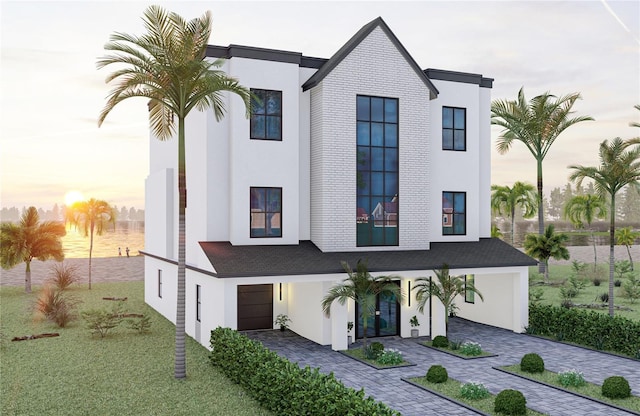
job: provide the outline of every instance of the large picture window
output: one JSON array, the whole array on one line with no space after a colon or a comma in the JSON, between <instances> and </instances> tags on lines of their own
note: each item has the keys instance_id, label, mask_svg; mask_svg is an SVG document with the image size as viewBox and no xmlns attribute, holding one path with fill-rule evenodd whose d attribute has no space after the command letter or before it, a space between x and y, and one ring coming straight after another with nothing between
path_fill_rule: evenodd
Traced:
<instances>
[{"instance_id":1,"label":"large picture window","mask_svg":"<svg viewBox=\"0 0 640 416\"><path fill-rule=\"evenodd\" d=\"M447 107L443 107L442 112L442 118L443 150L466 151L466 109L462 108Z\"/></svg>"},{"instance_id":2,"label":"large picture window","mask_svg":"<svg viewBox=\"0 0 640 416\"><path fill-rule=\"evenodd\" d=\"M443 210L442 217L442 229L443 235L466 235L466 192L443 192L442 201Z\"/></svg>"},{"instance_id":3,"label":"large picture window","mask_svg":"<svg viewBox=\"0 0 640 416\"><path fill-rule=\"evenodd\" d=\"M251 102L252 113L251 114L250 133L251 139L282 141L282 92L269 90L255 89L250 89L253 96Z\"/></svg>"},{"instance_id":4,"label":"large picture window","mask_svg":"<svg viewBox=\"0 0 640 416\"><path fill-rule=\"evenodd\" d=\"M282 237L282 188L256 187L250 187L250 238L271 237Z\"/></svg>"},{"instance_id":5,"label":"large picture window","mask_svg":"<svg viewBox=\"0 0 640 416\"><path fill-rule=\"evenodd\" d=\"M399 180L398 128L399 115L398 99L366 96L357 96L357 138L357 200L356 217L358 246L389 246L398 245L399 198L398 194Z\"/></svg>"}]
</instances>

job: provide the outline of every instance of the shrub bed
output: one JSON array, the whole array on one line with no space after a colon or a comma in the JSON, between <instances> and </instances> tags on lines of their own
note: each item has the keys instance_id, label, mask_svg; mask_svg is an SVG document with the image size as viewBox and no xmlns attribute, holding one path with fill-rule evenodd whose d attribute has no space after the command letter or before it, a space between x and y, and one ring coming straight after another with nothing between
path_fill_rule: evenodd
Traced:
<instances>
[{"instance_id":1,"label":"shrub bed","mask_svg":"<svg viewBox=\"0 0 640 416\"><path fill-rule=\"evenodd\" d=\"M620 316L613 317L593 311L588 311L571 308L571 309L539 304L529 304L529 325L527 333L558 338L560 333L563 341L571 342L582 345L620 353L631 357L640 358L640 323Z\"/></svg>"},{"instance_id":2,"label":"shrub bed","mask_svg":"<svg viewBox=\"0 0 640 416\"><path fill-rule=\"evenodd\" d=\"M281 415L321 414L326 415L401 415L381 403L370 397L365 398L364 389L357 391L344 385L336 379L333 374L323 374L318 369L302 368L266 348L261 344L246 337L231 329L217 327L211 334L211 348L210 359L213 365L221 369L231 380L245 388L262 406Z\"/></svg>"}]
</instances>

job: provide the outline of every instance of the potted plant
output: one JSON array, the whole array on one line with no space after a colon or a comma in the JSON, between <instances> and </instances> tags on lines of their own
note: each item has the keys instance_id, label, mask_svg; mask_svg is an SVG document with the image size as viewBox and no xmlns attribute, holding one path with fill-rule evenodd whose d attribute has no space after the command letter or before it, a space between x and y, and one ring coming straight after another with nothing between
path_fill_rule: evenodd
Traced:
<instances>
[{"instance_id":1,"label":"potted plant","mask_svg":"<svg viewBox=\"0 0 640 416\"><path fill-rule=\"evenodd\" d=\"M352 342L351 330L353 329L354 323L351 321L350 320L347 324L348 334L348 344L349 346Z\"/></svg>"},{"instance_id":2,"label":"potted plant","mask_svg":"<svg viewBox=\"0 0 640 416\"><path fill-rule=\"evenodd\" d=\"M411 337L413 338L417 338L419 335L419 329L416 328L419 326L419 322L417 317L415 314L410 320L410 324L412 328L411 331Z\"/></svg>"},{"instance_id":3,"label":"potted plant","mask_svg":"<svg viewBox=\"0 0 640 416\"><path fill-rule=\"evenodd\" d=\"M285 331L288 327L288 322L292 322L291 321L286 314L279 314L276 319L275 322L276 325L279 325L280 331Z\"/></svg>"}]
</instances>

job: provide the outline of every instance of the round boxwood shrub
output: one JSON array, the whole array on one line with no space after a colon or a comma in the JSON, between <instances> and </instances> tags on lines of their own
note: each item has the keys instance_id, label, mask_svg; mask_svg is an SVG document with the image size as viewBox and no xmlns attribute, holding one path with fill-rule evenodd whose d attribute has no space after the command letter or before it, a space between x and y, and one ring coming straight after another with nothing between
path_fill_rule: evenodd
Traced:
<instances>
[{"instance_id":1,"label":"round boxwood shrub","mask_svg":"<svg viewBox=\"0 0 640 416\"><path fill-rule=\"evenodd\" d=\"M449 341L447 337L446 336L438 335L433 339L432 344L433 347L442 348L447 348L449 345Z\"/></svg>"},{"instance_id":2,"label":"round boxwood shrub","mask_svg":"<svg viewBox=\"0 0 640 416\"><path fill-rule=\"evenodd\" d=\"M375 360L379 358L382 354L384 350L384 346L382 343L378 342L373 342L366 347L365 354L366 358Z\"/></svg>"},{"instance_id":3,"label":"round boxwood shrub","mask_svg":"<svg viewBox=\"0 0 640 416\"><path fill-rule=\"evenodd\" d=\"M604 380L602 387L602 394L606 397L613 399L620 398L626 398L631 396L631 390L628 381L624 377L620 376L611 376Z\"/></svg>"},{"instance_id":4,"label":"round boxwood shrub","mask_svg":"<svg viewBox=\"0 0 640 416\"><path fill-rule=\"evenodd\" d=\"M500 413L508 415L525 415L527 410L526 407L526 400L524 396L520 391L511 389L506 389L497 394L494 401L494 409L496 413Z\"/></svg>"},{"instance_id":5,"label":"round boxwood shrub","mask_svg":"<svg viewBox=\"0 0 640 416\"><path fill-rule=\"evenodd\" d=\"M429 369L426 375L427 381L434 383L445 383L448 379L448 374L446 370L443 366L439 365L432 365Z\"/></svg>"},{"instance_id":6,"label":"round boxwood shrub","mask_svg":"<svg viewBox=\"0 0 640 416\"><path fill-rule=\"evenodd\" d=\"M538 354L534 353L528 353L523 356L521 360L520 367L521 371L532 373L540 373L544 372L545 367L544 366L544 362L542 358Z\"/></svg>"}]
</instances>

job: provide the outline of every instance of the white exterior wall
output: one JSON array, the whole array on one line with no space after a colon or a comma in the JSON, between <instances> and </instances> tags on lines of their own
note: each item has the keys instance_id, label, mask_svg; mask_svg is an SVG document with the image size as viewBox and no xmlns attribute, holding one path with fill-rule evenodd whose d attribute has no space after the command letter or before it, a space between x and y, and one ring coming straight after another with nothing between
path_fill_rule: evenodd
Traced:
<instances>
[{"instance_id":1,"label":"white exterior wall","mask_svg":"<svg viewBox=\"0 0 640 416\"><path fill-rule=\"evenodd\" d=\"M479 133L480 145L479 149L480 153L479 192L480 197L478 211L479 215L478 219L479 223L479 234L480 238L491 238L491 145L490 121L491 117L491 89L483 87L479 89Z\"/></svg>"},{"instance_id":2,"label":"white exterior wall","mask_svg":"<svg viewBox=\"0 0 640 416\"><path fill-rule=\"evenodd\" d=\"M168 168L162 168L149 175L145 181L145 251L166 258L173 258L176 242L175 236L177 232L177 225L173 222L175 218L174 213L174 201L177 189L174 180L174 169Z\"/></svg>"},{"instance_id":3,"label":"white exterior wall","mask_svg":"<svg viewBox=\"0 0 640 416\"><path fill-rule=\"evenodd\" d=\"M430 158L430 184L432 197L430 201L431 220L429 234L433 241L445 241L449 242L462 241L477 241L481 236L490 237L490 218L486 216L489 204L485 210L484 204L488 202L487 196L480 194L480 189L485 189L487 176L490 180L490 160L482 160L482 156L490 153L490 144L480 132L485 130L484 125L488 125L490 119L480 119L487 114L479 110L480 90L479 85L447 81L433 80L440 93L437 99L432 101L431 137L433 137ZM466 108L466 151L454 151L442 150L442 107L455 107ZM442 191L466 192L466 235L442 235ZM489 228L489 235L481 235L480 219L487 222L483 229ZM487 149L480 148L487 145Z\"/></svg>"},{"instance_id":4,"label":"white exterior wall","mask_svg":"<svg viewBox=\"0 0 640 416\"><path fill-rule=\"evenodd\" d=\"M299 87L299 161L299 241L311 240L311 142L310 138L311 134L311 91L303 91ZM299 68L299 85L301 85L315 73L317 69L303 68Z\"/></svg>"},{"instance_id":5,"label":"white exterior wall","mask_svg":"<svg viewBox=\"0 0 640 416\"><path fill-rule=\"evenodd\" d=\"M427 175L429 167L429 90L382 30L377 27L339 64L312 90L311 99L311 191L312 205L311 240L323 251L389 250L395 247L356 247L356 95L363 95L399 98L399 245L398 249L429 249L429 236L425 211L430 195L430 188Z\"/></svg>"}]
</instances>

